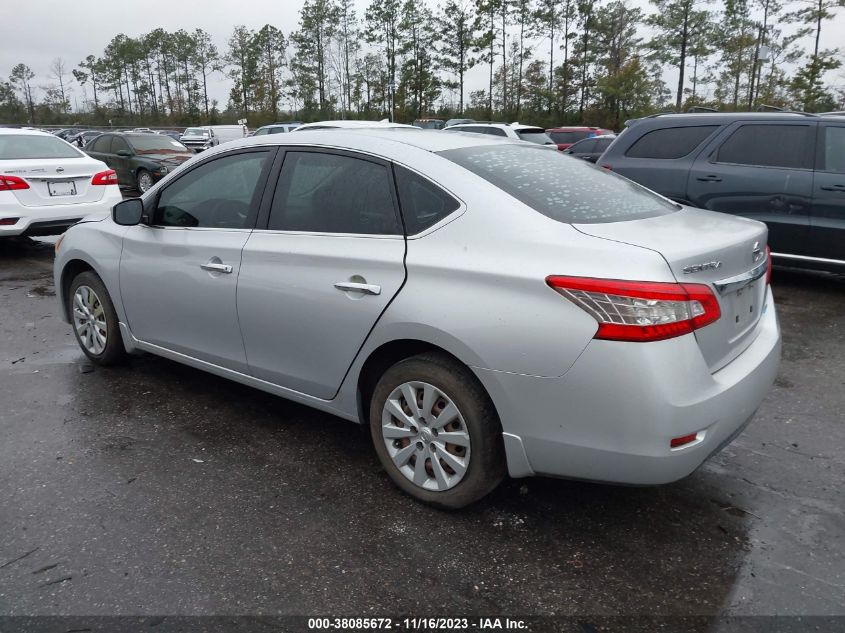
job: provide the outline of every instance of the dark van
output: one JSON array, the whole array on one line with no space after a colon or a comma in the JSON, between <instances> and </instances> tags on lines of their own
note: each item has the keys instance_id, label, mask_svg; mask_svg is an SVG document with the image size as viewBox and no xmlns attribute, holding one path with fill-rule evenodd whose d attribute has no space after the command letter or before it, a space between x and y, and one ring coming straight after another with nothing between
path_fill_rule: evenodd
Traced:
<instances>
[{"instance_id":1,"label":"dark van","mask_svg":"<svg viewBox=\"0 0 845 633\"><path fill-rule=\"evenodd\" d=\"M599 159L599 164L682 204L748 217L765 222L769 228L769 244L776 260L783 264L834 271L845 271L845 116L781 112L769 113L712 113L662 114L629 121L626 128Z\"/></svg>"}]
</instances>

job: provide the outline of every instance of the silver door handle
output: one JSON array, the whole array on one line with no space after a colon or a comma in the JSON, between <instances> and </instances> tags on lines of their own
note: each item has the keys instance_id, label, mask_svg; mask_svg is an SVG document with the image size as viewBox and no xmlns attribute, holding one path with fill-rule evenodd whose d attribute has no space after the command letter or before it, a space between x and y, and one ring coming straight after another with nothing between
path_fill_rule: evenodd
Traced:
<instances>
[{"instance_id":1,"label":"silver door handle","mask_svg":"<svg viewBox=\"0 0 845 633\"><path fill-rule=\"evenodd\" d=\"M220 263L210 262L199 266L204 270L212 272L226 273L228 274L233 272L233 266Z\"/></svg>"},{"instance_id":2,"label":"silver door handle","mask_svg":"<svg viewBox=\"0 0 845 633\"><path fill-rule=\"evenodd\" d=\"M379 295L381 292L381 287L377 285L363 283L349 282L339 282L334 284L335 288L345 291L354 291L361 292L372 295Z\"/></svg>"}]
</instances>

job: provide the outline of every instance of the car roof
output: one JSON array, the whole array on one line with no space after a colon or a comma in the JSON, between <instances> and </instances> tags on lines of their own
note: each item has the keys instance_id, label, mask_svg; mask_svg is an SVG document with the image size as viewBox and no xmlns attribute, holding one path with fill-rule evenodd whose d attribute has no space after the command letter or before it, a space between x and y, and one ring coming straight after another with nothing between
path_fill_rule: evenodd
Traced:
<instances>
[{"instance_id":1,"label":"car roof","mask_svg":"<svg viewBox=\"0 0 845 633\"><path fill-rule=\"evenodd\" d=\"M326 128L339 129L360 129L364 128L368 129L387 128L409 128L418 129L410 125L386 121L386 120L377 121L359 120L329 120L309 123L301 125L297 131L301 130Z\"/></svg>"},{"instance_id":2,"label":"car roof","mask_svg":"<svg viewBox=\"0 0 845 633\"><path fill-rule=\"evenodd\" d=\"M841 121L840 115L832 114L817 114L801 112L780 111L768 112L707 112L685 113L659 113L636 119L631 119L625 122L626 126L636 125L646 122L655 123L655 127L663 127L662 124L669 123L668 127L675 123L680 124L696 123L723 124L728 121L738 120L763 121L792 121L804 119L810 121Z\"/></svg>"},{"instance_id":3,"label":"car roof","mask_svg":"<svg viewBox=\"0 0 845 633\"><path fill-rule=\"evenodd\" d=\"M448 126L451 128L466 126L480 126L496 128L517 130L532 129L545 130L540 126L526 124L522 124L517 122L510 123L496 122L469 122Z\"/></svg>"},{"instance_id":4,"label":"car roof","mask_svg":"<svg viewBox=\"0 0 845 633\"><path fill-rule=\"evenodd\" d=\"M348 129L344 130L330 129L298 130L295 134L254 136L229 142L214 149L214 153L247 146L286 145L306 145L380 153L384 152L401 153L403 147L412 147L430 152L438 152L469 147L506 144L525 145L522 141L478 134L458 132L446 135L437 130L425 130L408 126L410 129L402 128Z\"/></svg>"}]
</instances>

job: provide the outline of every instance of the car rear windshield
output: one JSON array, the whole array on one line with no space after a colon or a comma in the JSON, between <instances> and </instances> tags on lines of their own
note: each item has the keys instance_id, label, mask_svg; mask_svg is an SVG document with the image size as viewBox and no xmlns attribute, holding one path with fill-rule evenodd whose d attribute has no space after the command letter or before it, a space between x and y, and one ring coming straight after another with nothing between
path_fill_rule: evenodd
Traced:
<instances>
[{"instance_id":1,"label":"car rear windshield","mask_svg":"<svg viewBox=\"0 0 845 633\"><path fill-rule=\"evenodd\" d=\"M543 145L544 144L552 145L554 143L547 133L541 128L534 130L529 129L517 130L517 135L521 140L535 143Z\"/></svg>"},{"instance_id":2,"label":"car rear windshield","mask_svg":"<svg viewBox=\"0 0 845 633\"><path fill-rule=\"evenodd\" d=\"M131 143L136 152L140 154L184 153L190 151L183 145L179 142L165 135L145 135L143 136L134 136L130 138Z\"/></svg>"},{"instance_id":3,"label":"car rear windshield","mask_svg":"<svg viewBox=\"0 0 845 633\"><path fill-rule=\"evenodd\" d=\"M43 136L32 134L5 134L0 136L0 160L8 160L17 159L21 160L38 159L53 159L80 158L85 156L66 142L54 136Z\"/></svg>"},{"instance_id":4,"label":"car rear windshield","mask_svg":"<svg viewBox=\"0 0 845 633\"><path fill-rule=\"evenodd\" d=\"M669 214L681 208L633 182L581 160L548 150L515 144L470 147L444 151L439 154L481 177L523 203L552 219L567 223L600 223L638 219Z\"/></svg>"},{"instance_id":5,"label":"car rear windshield","mask_svg":"<svg viewBox=\"0 0 845 633\"><path fill-rule=\"evenodd\" d=\"M549 132L549 135L555 144L561 144L574 143L594 135L595 133L591 131L583 130L585 131L555 131Z\"/></svg>"}]
</instances>

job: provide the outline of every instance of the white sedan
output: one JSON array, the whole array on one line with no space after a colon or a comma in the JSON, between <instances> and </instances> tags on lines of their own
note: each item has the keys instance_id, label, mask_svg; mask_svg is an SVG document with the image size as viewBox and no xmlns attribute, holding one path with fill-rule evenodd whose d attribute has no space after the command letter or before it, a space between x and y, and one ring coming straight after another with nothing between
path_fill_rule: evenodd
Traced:
<instances>
[{"instance_id":1,"label":"white sedan","mask_svg":"<svg viewBox=\"0 0 845 633\"><path fill-rule=\"evenodd\" d=\"M112 206L122 199L115 172L104 163L90 157L68 143L50 134L35 130L0 128L0 237L19 236L54 235L60 233L89 214L110 211Z\"/></svg>"}]
</instances>

